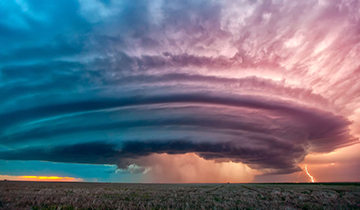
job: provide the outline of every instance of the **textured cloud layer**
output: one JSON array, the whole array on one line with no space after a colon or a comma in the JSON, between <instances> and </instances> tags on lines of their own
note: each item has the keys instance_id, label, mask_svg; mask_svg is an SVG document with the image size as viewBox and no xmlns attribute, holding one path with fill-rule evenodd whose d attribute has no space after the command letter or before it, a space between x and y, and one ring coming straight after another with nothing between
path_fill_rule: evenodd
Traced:
<instances>
[{"instance_id":1,"label":"textured cloud layer","mask_svg":"<svg viewBox=\"0 0 360 210\"><path fill-rule=\"evenodd\" d=\"M59 162L101 164L116 164L123 169L134 163L145 168L163 161L154 157L158 154L178 154L194 153L202 158L219 162L238 162L268 174L289 173L301 170L298 165L308 153L326 153L357 143L360 100L360 50L359 27L360 23L359 2L355 0L341 1L318 1L314 0L298 1L275 0L271 1L100 1L66 1L56 2L20 0L2 5L0 24L0 69L0 159L11 160L39 160Z\"/></svg>"}]
</instances>

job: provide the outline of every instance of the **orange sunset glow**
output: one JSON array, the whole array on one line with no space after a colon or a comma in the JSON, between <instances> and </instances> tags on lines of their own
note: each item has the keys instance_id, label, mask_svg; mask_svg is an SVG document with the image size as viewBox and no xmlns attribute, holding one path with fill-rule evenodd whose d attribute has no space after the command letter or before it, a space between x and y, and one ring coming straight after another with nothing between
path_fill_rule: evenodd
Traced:
<instances>
[{"instance_id":1,"label":"orange sunset glow","mask_svg":"<svg viewBox=\"0 0 360 210\"><path fill-rule=\"evenodd\" d=\"M4 175L0 175L0 179L4 180L17 181L49 181L54 182L52 181L65 182L79 182L83 181L83 179L71 177L67 177L51 176L34 176L30 175L26 176L14 176Z\"/></svg>"}]
</instances>

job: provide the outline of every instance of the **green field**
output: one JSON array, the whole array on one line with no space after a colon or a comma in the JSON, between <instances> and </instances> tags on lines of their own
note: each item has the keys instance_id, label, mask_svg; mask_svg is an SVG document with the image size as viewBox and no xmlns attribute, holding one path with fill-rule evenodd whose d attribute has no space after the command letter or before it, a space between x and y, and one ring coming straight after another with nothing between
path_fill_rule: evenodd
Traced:
<instances>
[{"instance_id":1,"label":"green field","mask_svg":"<svg viewBox=\"0 0 360 210\"><path fill-rule=\"evenodd\" d=\"M5 181L0 183L0 209L111 209L232 209L344 209L360 209L360 183L330 183L310 184L306 183L294 184L131 184L109 183L62 183L40 182L19 182Z\"/></svg>"}]
</instances>

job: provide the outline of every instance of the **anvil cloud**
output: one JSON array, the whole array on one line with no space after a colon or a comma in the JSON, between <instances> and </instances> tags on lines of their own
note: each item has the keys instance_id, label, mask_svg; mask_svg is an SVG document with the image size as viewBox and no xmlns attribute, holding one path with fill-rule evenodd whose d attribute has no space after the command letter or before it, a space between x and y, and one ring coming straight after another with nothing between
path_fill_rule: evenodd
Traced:
<instances>
[{"instance_id":1,"label":"anvil cloud","mask_svg":"<svg viewBox=\"0 0 360 210\"><path fill-rule=\"evenodd\" d=\"M329 153L358 143L360 119L360 3L356 0L310 0L300 1L280 0L264 1L250 0L228 1L130 1L94 0L34 1L19 0L0 4L0 97L0 159L12 161L21 160L26 161L33 160L68 163L117 165L119 169L147 175L152 171L160 177L165 173L154 172L156 164L164 164L164 160L172 155L193 159L183 154L194 153L199 158L213 162L212 166L215 171L220 164L229 162L243 164L247 167L262 174L288 174L302 170L299 165L308 154ZM185 181L182 179L169 177L167 181ZM177 170L173 163L169 170ZM135 165L137 170L130 170Z\"/></svg>"}]
</instances>

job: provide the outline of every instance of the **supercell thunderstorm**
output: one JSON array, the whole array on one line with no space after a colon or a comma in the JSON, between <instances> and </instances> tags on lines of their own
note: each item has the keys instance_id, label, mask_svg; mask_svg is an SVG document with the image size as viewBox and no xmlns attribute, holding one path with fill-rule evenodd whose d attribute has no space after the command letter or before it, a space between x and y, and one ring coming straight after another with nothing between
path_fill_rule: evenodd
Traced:
<instances>
[{"instance_id":1,"label":"supercell thunderstorm","mask_svg":"<svg viewBox=\"0 0 360 210\"><path fill-rule=\"evenodd\" d=\"M206 160L242 163L265 174L287 174L302 170L298 165L309 153L328 153L340 148L358 143L360 107L360 5L358 0L328 1L313 0L299 1L282 0L264 1L135 1L80 1L55 2L67 5L61 10L55 5L46 11L30 2L14 3L1 12L0 42L3 47L0 51L0 160L37 160L57 162L97 164L115 164L122 170L135 163L140 166L152 165L145 158L155 154L166 154L175 155L193 153ZM18 23L12 26L11 21Z\"/></svg>"}]
</instances>

